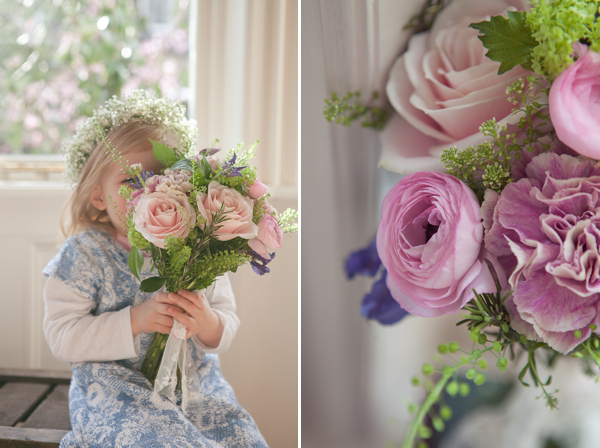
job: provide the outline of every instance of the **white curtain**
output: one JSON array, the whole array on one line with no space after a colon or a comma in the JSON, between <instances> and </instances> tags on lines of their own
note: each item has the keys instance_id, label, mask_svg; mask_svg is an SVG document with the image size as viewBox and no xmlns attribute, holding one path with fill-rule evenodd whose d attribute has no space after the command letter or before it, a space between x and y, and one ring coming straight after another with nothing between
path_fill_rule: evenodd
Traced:
<instances>
[{"instance_id":1,"label":"white curtain","mask_svg":"<svg viewBox=\"0 0 600 448\"><path fill-rule=\"evenodd\" d=\"M408 418L405 399L419 400L418 392L409 389L410 378L435 351L435 344L453 323L452 319L427 319L410 318L389 329L366 321L359 314L360 301L369 284L360 280L346 281L343 270L343 260L349 252L368 243L376 231L381 185L392 176L377 169L380 148L377 132L354 124L350 127L327 123L322 114L324 99L334 92L343 95L350 91L360 91L363 99L369 99L373 90L383 93L388 70L404 46L409 34L401 28L421 6L422 0L401 1L385 0L303 0L302 5L302 110L302 236L301 240L302 266L302 445L308 448L341 446L348 447L383 446L387 442L401 440Z\"/></svg>"}]
</instances>

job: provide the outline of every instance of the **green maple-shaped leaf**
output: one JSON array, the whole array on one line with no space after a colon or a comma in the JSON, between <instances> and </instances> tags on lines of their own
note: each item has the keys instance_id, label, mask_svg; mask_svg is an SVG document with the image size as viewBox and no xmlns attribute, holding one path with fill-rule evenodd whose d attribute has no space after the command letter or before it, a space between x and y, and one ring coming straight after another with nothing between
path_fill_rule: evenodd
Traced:
<instances>
[{"instance_id":1,"label":"green maple-shaped leaf","mask_svg":"<svg viewBox=\"0 0 600 448\"><path fill-rule=\"evenodd\" d=\"M531 53L534 47L538 45L536 39L532 37L531 32L526 23L526 11L507 11L508 19L501 16L493 16L490 20L471 24L470 27L478 30L481 34L479 38L488 50L486 56L492 60L500 62L500 66L498 72L499 75L504 73L518 65L522 66L526 69L531 70Z\"/></svg>"}]
</instances>

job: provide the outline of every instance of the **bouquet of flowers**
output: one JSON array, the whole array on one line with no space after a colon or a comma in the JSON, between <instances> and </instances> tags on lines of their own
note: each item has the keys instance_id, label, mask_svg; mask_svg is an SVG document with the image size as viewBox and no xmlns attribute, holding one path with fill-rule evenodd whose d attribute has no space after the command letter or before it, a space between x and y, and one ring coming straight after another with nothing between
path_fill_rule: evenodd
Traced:
<instances>
[{"instance_id":1,"label":"bouquet of flowers","mask_svg":"<svg viewBox=\"0 0 600 448\"><path fill-rule=\"evenodd\" d=\"M390 325L410 314L427 317L456 313L474 341L470 350L454 342L439 344L437 361L422 366L423 378L415 377L412 384L425 387L427 395L422 405L409 405L414 418L402 447L425 446L433 430L424 420L429 416L432 428L441 432L453 412L444 402L443 395L469 394L469 382L462 381L461 371L478 386L484 383L488 357L494 355L498 369L505 371L510 361L524 362L518 378L526 386L527 374L541 390L548 406L557 407L555 392L548 389L551 378L540 378L538 363L544 359L550 364L560 354L583 359L587 371L600 364L600 80L600 4L583 0L486 1L454 0L446 6L439 0L428 22L432 29L413 35L406 51L394 64L387 87L388 97L396 113L383 131L383 166L407 174L385 196L376 239L370 246L352 254L345 263L348 276L382 274L363 300L362 315ZM337 95L327 102L325 115L335 120L337 111L357 110L359 106L341 104ZM401 148L410 140L415 147Z\"/></svg>"},{"instance_id":2,"label":"bouquet of flowers","mask_svg":"<svg viewBox=\"0 0 600 448\"><path fill-rule=\"evenodd\" d=\"M255 168L249 166L255 145L247 149L241 143L222 160L215 148L203 149L196 155L186 157L162 143L152 141L154 157L166 168L161 174L145 171L140 164L125 167L132 179L129 185L123 185L118 193L127 199L128 210L126 220L131 248L128 261L130 270L138 279L144 260L143 250L149 254L157 275L141 281L140 290L147 292L156 291L164 286L168 292L201 290L207 288L221 275L249 262L255 272L261 275L269 272L268 264L275 256L274 251L281 247L283 234L297 230L297 212L289 208L280 214L268 203L267 187L256 178ZM155 333L141 369L142 373L154 384L158 393L166 389L168 397L185 374L185 350L182 346L185 336L185 327L176 321L170 335ZM112 150L113 157L120 161L120 156Z\"/></svg>"}]
</instances>

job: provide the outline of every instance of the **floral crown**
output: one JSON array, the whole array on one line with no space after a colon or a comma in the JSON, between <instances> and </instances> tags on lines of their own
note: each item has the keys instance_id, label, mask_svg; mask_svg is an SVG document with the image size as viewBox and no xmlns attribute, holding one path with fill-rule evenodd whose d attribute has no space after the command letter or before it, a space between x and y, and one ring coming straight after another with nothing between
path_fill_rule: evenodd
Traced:
<instances>
[{"instance_id":1,"label":"floral crown","mask_svg":"<svg viewBox=\"0 0 600 448\"><path fill-rule=\"evenodd\" d=\"M87 161L92 151L105 135L114 129L135 120L143 123L160 125L162 130L160 140L172 147L178 147L183 154L191 153L195 146L197 128L191 121L186 118L184 108L182 104L168 98L158 98L146 90L136 90L131 95L118 99L115 95L103 105L94 111L93 115L77 125L74 137L63 146L62 150L65 155L66 167L66 175L71 184L76 184ZM176 139L175 146L171 140Z\"/></svg>"}]
</instances>

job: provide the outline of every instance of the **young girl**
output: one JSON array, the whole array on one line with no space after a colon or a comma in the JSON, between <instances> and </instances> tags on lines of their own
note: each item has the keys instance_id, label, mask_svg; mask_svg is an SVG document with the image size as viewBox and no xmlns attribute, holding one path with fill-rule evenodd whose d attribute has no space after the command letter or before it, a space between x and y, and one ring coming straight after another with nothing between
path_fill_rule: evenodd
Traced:
<instances>
[{"instance_id":1,"label":"young girl","mask_svg":"<svg viewBox=\"0 0 600 448\"><path fill-rule=\"evenodd\" d=\"M153 156L150 138L187 151L193 146L195 129L185 118L182 107L167 99L157 99L140 90L122 100L114 98L78 127L73 140L66 146L67 172L76 185L61 219L62 232L68 237L57 256L46 267L44 334L55 357L70 362L73 370L69 398L72 429L61 442L61 447L266 447L265 442L252 418L237 402L232 389L222 376L217 354L228 348L239 326L232 289L227 276L220 277L206 292L144 293L139 290L139 282L128 269L127 259L129 250L124 219L126 208L125 200L117 194L120 186L132 181L121 167L140 162L145 169L157 173L163 168ZM181 407L181 394L175 403L153 392L151 384L139 371L154 332L169 334L175 318L187 326L188 352L197 370L200 388L194 395L186 416ZM114 160L98 136L98 127L121 156L121 160ZM150 262L146 259L141 275L142 279L152 276Z\"/></svg>"}]
</instances>

